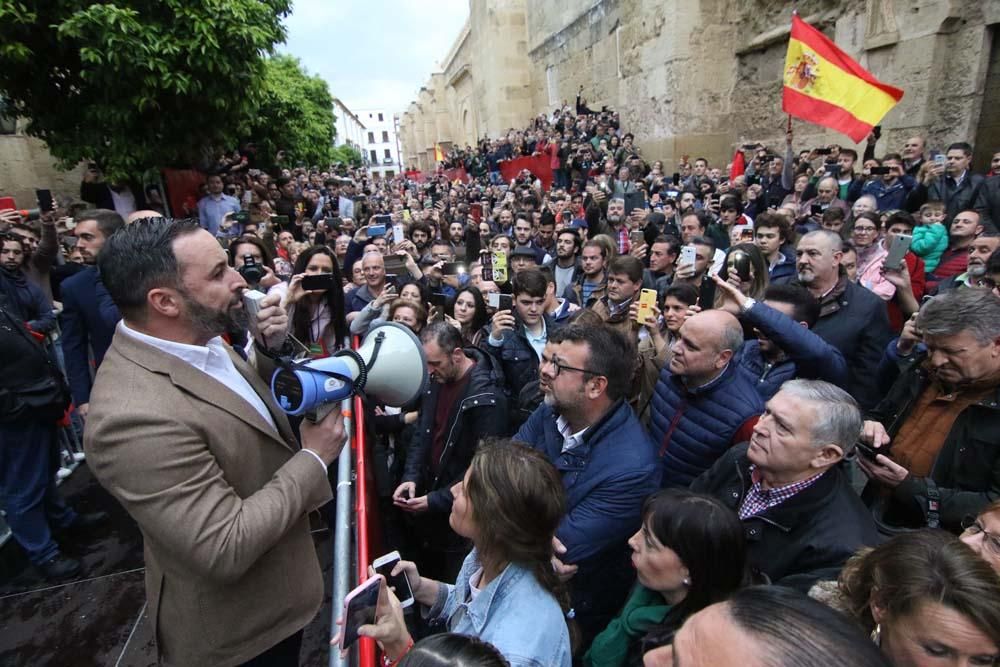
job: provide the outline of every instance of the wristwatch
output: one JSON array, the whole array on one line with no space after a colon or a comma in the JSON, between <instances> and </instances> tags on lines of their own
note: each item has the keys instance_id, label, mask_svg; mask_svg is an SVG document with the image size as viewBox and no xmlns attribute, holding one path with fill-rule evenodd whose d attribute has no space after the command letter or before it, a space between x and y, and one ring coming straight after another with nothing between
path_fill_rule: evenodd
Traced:
<instances>
[{"instance_id":1,"label":"wristwatch","mask_svg":"<svg viewBox=\"0 0 1000 667\"><path fill-rule=\"evenodd\" d=\"M749 311L753 306L757 304L757 301L751 297L747 297L742 303L740 307L740 312L745 313Z\"/></svg>"}]
</instances>

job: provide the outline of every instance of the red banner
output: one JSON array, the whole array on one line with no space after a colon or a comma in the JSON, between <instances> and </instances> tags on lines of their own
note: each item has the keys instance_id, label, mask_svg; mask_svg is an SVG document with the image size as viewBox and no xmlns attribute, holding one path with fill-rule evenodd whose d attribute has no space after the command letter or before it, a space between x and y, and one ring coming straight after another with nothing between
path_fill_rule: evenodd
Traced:
<instances>
[{"instance_id":1,"label":"red banner","mask_svg":"<svg viewBox=\"0 0 1000 667\"><path fill-rule=\"evenodd\" d=\"M457 167L459 168L445 169L443 172L451 183L458 180L466 184L471 180L464 167Z\"/></svg>"},{"instance_id":2,"label":"red banner","mask_svg":"<svg viewBox=\"0 0 1000 667\"><path fill-rule=\"evenodd\" d=\"M500 171L504 179L508 183L519 175L522 170L528 170L532 175L541 180L544 190L550 190L553 179L553 173L550 165L551 157L547 155L536 155L538 156L522 157L506 161L499 162Z\"/></svg>"},{"instance_id":3,"label":"red banner","mask_svg":"<svg viewBox=\"0 0 1000 667\"><path fill-rule=\"evenodd\" d=\"M197 217L197 202L200 197L200 186L205 182L206 178L204 174L195 170L162 169L162 175L172 216L176 218Z\"/></svg>"}]
</instances>

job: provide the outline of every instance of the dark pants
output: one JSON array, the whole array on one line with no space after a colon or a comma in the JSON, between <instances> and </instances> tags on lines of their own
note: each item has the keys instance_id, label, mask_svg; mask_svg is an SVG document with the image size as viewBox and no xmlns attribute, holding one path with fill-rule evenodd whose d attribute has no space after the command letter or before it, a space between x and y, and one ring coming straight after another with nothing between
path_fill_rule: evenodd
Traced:
<instances>
[{"instance_id":1,"label":"dark pants","mask_svg":"<svg viewBox=\"0 0 1000 667\"><path fill-rule=\"evenodd\" d=\"M0 499L7 512L7 522L15 539L23 547L33 564L41 564L57 555L60 550L52 537L50 526L65 528L77 517L74 511L66 505L58 491L55 474L59 467L59 455L56 425L35 421L0 422Z\"/></svg>"},{"instance_id":2,"label":"dark pants","mask_svg":"<svg viewBox=\"0 0 1000 667\"><path fill-rule=\"evenodd\" d=\"M300 630L271 648L239 666L242 667L299 667L299 656L304 630Z\"/></svg>"}]
</instances>

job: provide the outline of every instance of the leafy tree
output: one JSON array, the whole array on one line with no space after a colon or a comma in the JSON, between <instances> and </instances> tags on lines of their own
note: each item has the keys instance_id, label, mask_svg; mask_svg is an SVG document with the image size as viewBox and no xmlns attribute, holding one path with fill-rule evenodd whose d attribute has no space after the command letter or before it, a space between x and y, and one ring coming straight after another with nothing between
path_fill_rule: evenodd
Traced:
<instances>
[{"instance_id":1,"label":"leafy tree","mask_svg":"<svg viewBox=\"0 0 1000 667\"><path fill-rule=\"evenodd\" d=\"M361 153L356 149L346 144L334 148L332 152L331 163L338 163L354 167L361 167L363 161Z\"/></svg>"},{"instance_id":2,"label":"leafy tree","mask_svg":"<svg viewBox=\"0 0 1000 667\"><path fill-rule=\"evenodd\" d=\"M262 101L256 118L247 135L254 141L258 150L258 161L266 166L273 164L280 149L284 151L286 164L328 165L332 159L335 128L332 97L324 80L306 73L297 59L287 55L279 55L266 59L262 87Z\"/></svg>"},{"instance_id":3,"label":"leafy tree","mask_svg":"<svg viewBox=\"0 0 1000 667\"><path fill-rule=\"evenodd\" d=\"M0 92L18 115L28 119L27 132L44 140L52 154L68 169L84 158L99 162L110 180L120 179L155 166L199 164L216 147L231 147L248 134L268 93L259 83L265 74L265 58L286 35L280 20L290 11L290 0L103 0L61 0L57 2L0 1Z\"/></svg>"}]
</instances>

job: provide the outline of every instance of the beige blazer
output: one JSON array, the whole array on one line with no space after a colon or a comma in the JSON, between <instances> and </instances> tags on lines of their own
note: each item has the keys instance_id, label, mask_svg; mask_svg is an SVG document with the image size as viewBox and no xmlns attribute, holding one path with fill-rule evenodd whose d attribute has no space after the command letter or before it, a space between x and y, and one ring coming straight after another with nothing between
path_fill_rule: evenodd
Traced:
<instances>
[{"instance_id":1,"label":"beige blazer","mask_svg":"<svg viewBox=\"0 0 1000 667\"><path fill-rule=\"evenodd\" d=\"M138 524L144 537L146 597L162 664L188 667L239 665L304 627L316 615L324 596L324 585L306 514L332 499L331 490L323 468L309 452L303 452L261 377L233 352L235 366L263 399L279 429L277 433L256 410L234 392L186 362L117 331L94 383L84 440L87 461L100 483L121 502Z\"/></svg>"}]
</instances>

